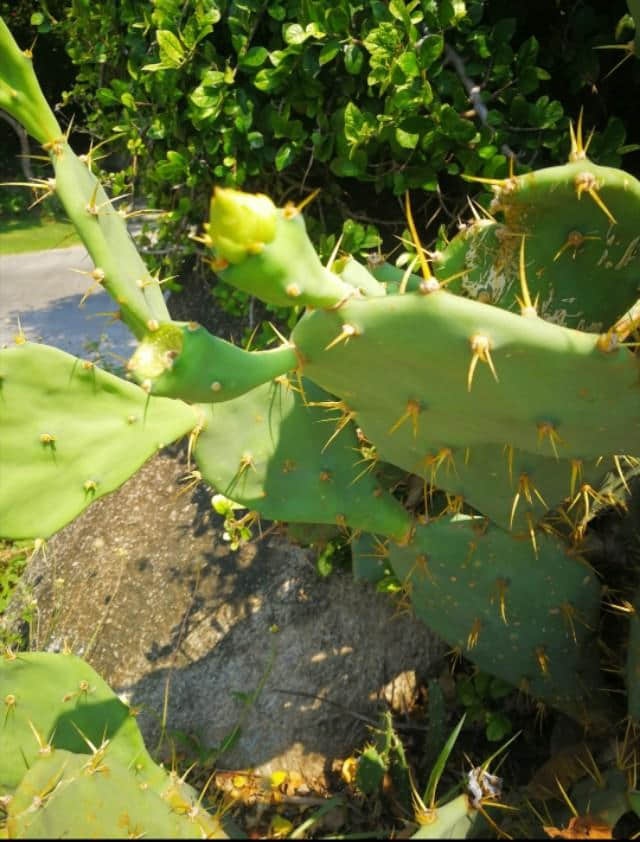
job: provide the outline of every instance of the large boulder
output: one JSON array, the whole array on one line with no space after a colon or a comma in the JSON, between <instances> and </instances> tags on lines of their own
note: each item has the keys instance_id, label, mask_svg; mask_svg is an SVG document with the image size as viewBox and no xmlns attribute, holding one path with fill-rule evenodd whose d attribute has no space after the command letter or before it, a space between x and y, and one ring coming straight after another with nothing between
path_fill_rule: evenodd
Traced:
<instances>
[{"instance_id":1,"label":"large boulder","mask_svg":"<svg viewBox=\"0 0 640 842\"><path fill-rule=\"evenodd\" d=\"M240 739L219 760L220 769L252 768L265 774L277 769L299 773L310 788L323 787L332 762L361 746L384 703L406 710L417 682L436 669L446 647L421 623L399 610L390 598L369 585L354 582L349 571L339 570L322 579L316 571L313 552L294 546L275 533L233 552L224 538L222 521L210 507L210 490L179 482L187 473L183 449L175 448L155 456L121 489L95 503L78 519L51 539L32 561L12 610L15 617L23 600L35 599L32 647L57 651L66 644L85 657L118 692L126 692L132 704L142 708L138 718L150 750L158 742L165 692L168 685L167 733L177 730L197 737L203 747L216 748L240 725Z\"/></svg>"}]
</instances>

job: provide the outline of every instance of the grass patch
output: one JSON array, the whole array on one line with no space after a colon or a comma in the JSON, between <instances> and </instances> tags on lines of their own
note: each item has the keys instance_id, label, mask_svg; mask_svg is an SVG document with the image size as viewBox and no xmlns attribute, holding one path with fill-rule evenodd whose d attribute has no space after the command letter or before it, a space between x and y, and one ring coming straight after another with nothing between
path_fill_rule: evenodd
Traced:
<instances>
[{"instance_id":1,"label":"grass patch","mask_svg":"<svg viewBox=\"0 0 640 842\"><path fill-rule=\"evenodd\" d=\"M80 240L72 224L49 217L30 217L17 217L10 219L0 219L0 255L17 254L59 248L64 248L79 244Z\"/></svg>"}]
</instances>

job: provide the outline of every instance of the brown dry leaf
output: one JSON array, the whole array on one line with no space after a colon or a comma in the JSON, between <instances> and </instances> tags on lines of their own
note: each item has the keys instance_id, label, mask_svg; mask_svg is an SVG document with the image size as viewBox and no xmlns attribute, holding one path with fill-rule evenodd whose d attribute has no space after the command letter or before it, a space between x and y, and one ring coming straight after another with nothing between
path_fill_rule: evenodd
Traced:
<instances>
[{"instance_id":1,"label":"brown dry leaf","mask_svg":"<svg viewBox=\"0 0 640 842\"><path fill-rule=\"evenodd\" d=\"M560 829L553 827L544 827L543 829L548 836L552 838L577 839L612 839L612 827L596 816L586 815L584 816L575 816L570 819L568 826L564 829Z\"/></svg>"}]
</instances>

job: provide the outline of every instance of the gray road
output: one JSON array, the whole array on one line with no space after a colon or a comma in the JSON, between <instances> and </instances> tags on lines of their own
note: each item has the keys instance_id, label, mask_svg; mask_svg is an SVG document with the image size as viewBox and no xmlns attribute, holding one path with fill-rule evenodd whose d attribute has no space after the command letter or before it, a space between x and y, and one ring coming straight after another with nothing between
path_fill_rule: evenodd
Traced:
<instances>
[{"instance_id":1,"label":"gray road","mask_svg":"<svg viewBox=\"0 0 640 842\"><path fill-rule=\"evenodd\" d=\"M82 297L91 285L91 278L72 270L92 271L94 265L83 246L0 257L0 346L12 344L20 323L27 339L44 342L81 357L86 357L112 365L122 362L131 355L135 342L126 327L120 323L114 323L100 313L115 310L112 299L99 288L88 297L81 308ZM91 347L92 343L99 343L100 359Z\"/></svg>"}]
</instances>

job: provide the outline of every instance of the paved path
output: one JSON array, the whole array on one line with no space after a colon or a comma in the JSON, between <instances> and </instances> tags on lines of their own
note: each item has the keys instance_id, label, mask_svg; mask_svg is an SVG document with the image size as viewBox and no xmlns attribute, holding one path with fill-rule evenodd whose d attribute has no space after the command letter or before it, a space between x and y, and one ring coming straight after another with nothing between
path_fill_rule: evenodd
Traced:
<instances>
[{"instance_id":1,"label":"paved path","mask_svg":"<svg viewBox=\"0 0 640 842\"><path fill-rule=\"evenodd\" d=\"M99 288L89 296L80 309L80 301L91 284L91 278L72 270L92 271L93 264L83 245L69 248L0 257L0 346L11 344L18 331L18 319L27 338L55 346L72 354L96 360L95 353L91 353L88 343L98 343L103 364L117 365L129 357L135 347L135 341L126 327L120 323L114 323L98 313L113 311L115 307L111 298Z\"/></svg>"}]
</instances>

